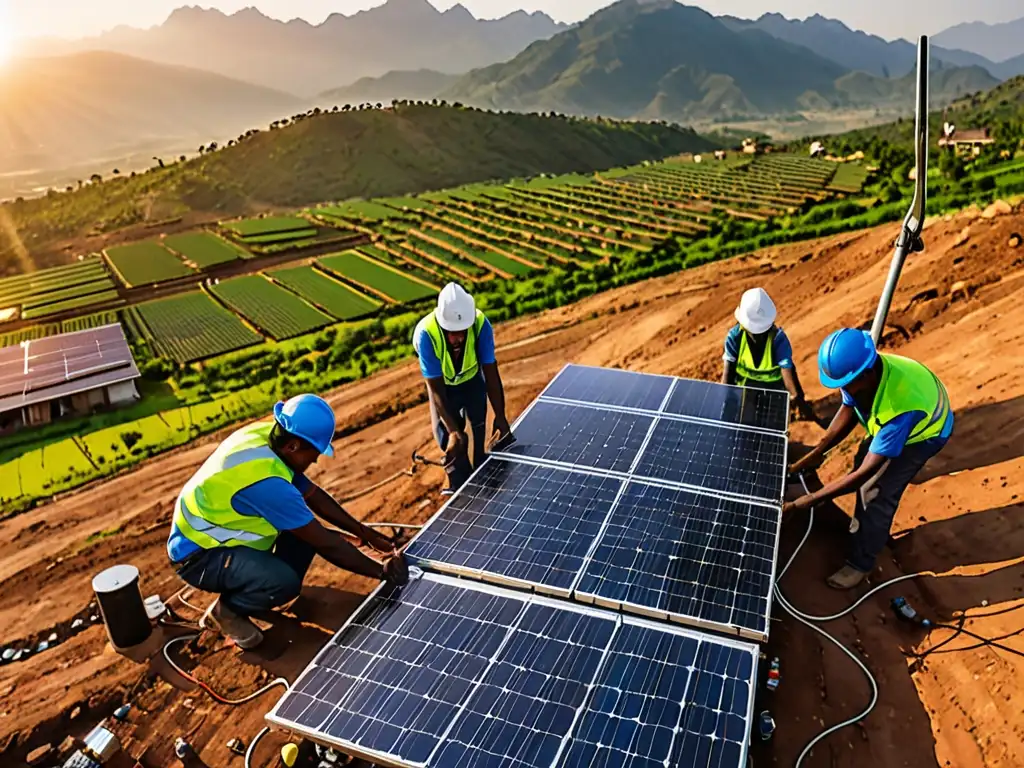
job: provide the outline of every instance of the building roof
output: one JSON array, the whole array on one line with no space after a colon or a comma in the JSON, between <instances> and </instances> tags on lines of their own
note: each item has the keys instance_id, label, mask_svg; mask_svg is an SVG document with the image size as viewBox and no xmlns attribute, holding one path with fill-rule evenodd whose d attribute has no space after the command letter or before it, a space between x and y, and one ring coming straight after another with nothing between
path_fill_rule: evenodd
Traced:
<instances>
[{"instance_id":1,"label":"building roof","mask_svg":"<svg viewBox=\"0 0 1024 768\"><path fill-rule=\"evenodd\" d=\"M948 137L944 137L945 143L951 143L955 144L960 143L991 142L993 141L989 134L989 128L982 128L980 129L974 129L956 130Z\"/></svg>"},{"instance_id":2,"label":"building roof","mask_svg":"<svg viewBox=\"0 0 1024 768\"><path fill-rule=\"evenodd\" d=\"M24 342L18 345L0 349L0 413L139 378L139 373L120 323Z\"/></svg>"}]
</instances>

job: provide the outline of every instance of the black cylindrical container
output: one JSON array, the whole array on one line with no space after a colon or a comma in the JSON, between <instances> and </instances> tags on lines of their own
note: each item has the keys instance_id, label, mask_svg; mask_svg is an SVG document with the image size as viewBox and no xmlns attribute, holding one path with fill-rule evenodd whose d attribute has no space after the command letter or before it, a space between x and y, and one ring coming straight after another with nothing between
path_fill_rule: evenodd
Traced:
<instances>
[{"instance_id":1,"label":"black cylindrical container","mask_svg":"<svg viewBox=\"0 0 1024 768\"><path fill-rule=\"evenodd\" d=\"M111 643L117 648L129 648L140 644L149 638L152 629L139 588L139 570L132 565L116 565L102 572L94 577L92 584Z\"/></svg>"}]
</instances>

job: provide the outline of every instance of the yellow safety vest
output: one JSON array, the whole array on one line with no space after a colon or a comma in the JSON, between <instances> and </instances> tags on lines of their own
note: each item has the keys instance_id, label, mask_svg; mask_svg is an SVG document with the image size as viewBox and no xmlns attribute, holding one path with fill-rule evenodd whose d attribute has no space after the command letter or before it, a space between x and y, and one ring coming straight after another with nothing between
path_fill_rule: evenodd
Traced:
<instances>
[{"instance_id":1,"label":"yellow safety vest","mask_svg":"<svg viewBox=\"0 0 1024 768\"><path fill-rule=\"evenodd\" d=\"M187 483L179 496L174 514L174 524L185 537L203 549L244 546L259 550L271 550L279 532L264 518L239 514L232 506L232 498L239 491L267 478L279 477L291 483L295 474L274 452L268 444L273 422L261 422L244 427L226 438Z\"/></svg>"},{"instance_id":2,"label":"yellow safety vest","mask_svg":"<svg viewBox=\"0 0 1024 768\"><path fill-rule=\"evenodd\" d=\"M454 364L443 330L437 322L436 316L432 313L423 319L424 329L427 333L434 351L441 363L444 381L447 386L456 386L471 380L479 371L476 346L477 340L486 319L481 311L477 309L474 323L468 331L463 354L461 369L457 373Z\"/></svg>"},{"instance_id":3,"label":"yellow safety vest","mask_svg":"<svg viewBox=\"0 0 1024 768\"><path fill-rule=\"evenodd\" d=\"M742 386L746 385L748 381L769 384L778 382L782 380L781 367L775 363L773 355L773 345L776 332L775 327L769 331L761 361L755 364L750 344L748 332L740 327L740 346L736 365L737 383Z\"/></svg>"},{"instance_id":4,"label":"yellow safety vest","mask_svg":"<svg viewBox=\"0 0 1024 768\"><path fill-rule=\"evenodd\" d=\"M865 424L857 408L858 418L872 437L878 434L883 426L898 416L909 412L920 411L926 414L912 429L906 444L910 445L940 436L951 410L948 394L942 382L924 365L908 358L889 354L882 354L883 370L881 380L873 403L870 417Z\"/></svg>"}]
</instances>

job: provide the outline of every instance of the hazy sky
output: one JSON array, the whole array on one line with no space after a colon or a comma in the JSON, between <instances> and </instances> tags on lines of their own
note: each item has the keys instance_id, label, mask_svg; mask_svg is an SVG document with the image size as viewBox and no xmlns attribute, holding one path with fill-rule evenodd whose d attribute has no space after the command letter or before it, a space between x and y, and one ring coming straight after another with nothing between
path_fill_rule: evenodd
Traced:
<instances>
[{"instance_id":1,"label":"hazy sky","mask_svg":"<svg viewBox=\"0 0 1024 768\"><path fill-rule=\"evenodd\" d=\"M966 21L1002 22L1024 17L1024 2L1018 0L816 0L690 0L689 4L697 5L717 15L725 13L751 18L773 10L798 19L816 13L839 19L851 26L890 38L901 37L913 38L923 33L932 34L954 24ZM161 23L175 7L197 0L0 0L0 23L10 27L1 37L27 37L47 35L77 37L95 34L118 24L146 27ZM382 0L206 0L199 5L217 7L226 12L233 12L247 6L255 6L269 16L284 19L300 16L317 24L333 11L348 14L382 4ZM574 22L609 4L609 0L461 0L464 5L479 18L494 18L518 9L542 10L560 21ZM430 0L442 10L454 4L453 0Z\"/></svg>"}]
</instances>

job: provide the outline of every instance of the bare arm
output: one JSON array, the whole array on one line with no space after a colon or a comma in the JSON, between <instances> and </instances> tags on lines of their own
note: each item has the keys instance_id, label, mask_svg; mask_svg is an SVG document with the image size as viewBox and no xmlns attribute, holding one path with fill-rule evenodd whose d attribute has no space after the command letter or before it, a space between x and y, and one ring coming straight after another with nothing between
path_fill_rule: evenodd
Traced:
<instances>
[{"instance_id":1,"label":"bare arm","mask_svg":"<svg viewBox=\"0 0 1024 768\"><path fill-rule=\"evenodd\" d=\"M487 395L495 417L495 428L504 435L509 431L509 427L506 413L504 389L497 362L482 365L487 391Z\"/></svg>"},{"instance_id":2,"label":"bare arm","mask_svg":"<svg viewBox=\"0 0 1024 768\"><path fill-rule=\"evenodd\" d=\"M790 472L795 473L816 465L825 454L848 436L859 423L853 408L844 404L833 419L826 433L816 447L805 456L791 465Z\"/></svg>"},{"instance_id":3,"label":"bare arm","mask_svg":"<svg viewBox=\"0 0 1024 768\"><path fill-rule=\"evenodd\" d=\"M354 573L376 579L387 579L384 564L365 555L345 539L343 534L326 528L314 519L306 525L292 531L298 538L311 546L323 558L334 565Z\"/></svg>"},{"instance_id":4,"label":"bare arm","mask_svg":"<svg viewBox=\"0 0 1024 768\"><path fill-rule=\"evenodd\" d=\"M802 497L784 506L783 513L797 509L806 509L856 491L881 469L887 460L884 456L869 452L859 467L852 472L826 485L822 489Z\"/></svg>"},{"instance_id":5,"label":"bare arm","mask_svg":"<svg viewBox=\"0 0 1024 768\"><path fill-rule=\"evenodd\" d=\"M393 550L393 543L386 537L352 517L330 494L314 484L305 497L308 505L315 514L327 522L357 537L362 541L381 551L387 552Z\"/></svg>"},{"instance_id":6,"label":"bare arm","mask_svg":"<svg viewBox=\"0 0 1024 768\"><path fill-rule=\"evenodd\" d=\"M443 377L426 379L428 393L432 400L437 411L440 420L450 435L459 432L457 425L449 410L446 398Z\"/></svg>"},{"instance_id":7,"label":"bare arm","mask_svg":"<svg viewBox=\"0 0 1024 768\"><path fill-rule=\"evenodd\" d=\"M781 373L783 381L793 400L798 404L805 402L805 395L795 367L791 368L782 368Z\"/></svg>"},{"instance_id":8,"label":"bare arm","mask_svg":"<svg viewBox=\"0 0 1024 768\"><path fill-rule=\"evenodd\" d=\"M735 368L735 362L723 361L723 372L721 381L722 383L731 385L736 383Z\"/></svg>"}]
</instances>

